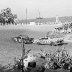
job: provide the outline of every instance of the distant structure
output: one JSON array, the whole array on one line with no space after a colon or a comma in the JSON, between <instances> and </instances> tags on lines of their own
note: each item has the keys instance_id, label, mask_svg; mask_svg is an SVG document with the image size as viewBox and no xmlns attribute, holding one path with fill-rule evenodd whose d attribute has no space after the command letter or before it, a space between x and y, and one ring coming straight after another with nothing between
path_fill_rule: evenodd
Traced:
<instances>
[{"instance_id":1,"label":"distant structure","mask_svg":"<svg viewBox=\"0 0 72 72\"><path fill-rule=\"evenodd\" d=\"M54 23L59 24L61 24L61 20L60 22L58 15L56 15L56 22Z\"/></svg>"},{"instance_id":2,"label":"distant structure","mask_svg":"<svg viewBox=\"0 0 72 72\"><path fill-rule=\"evenodd\" d=\"M56 17L56 23L60 22L59 21L59 19L57 15Z\"/></svg>"},{"instance_id":3,"label":"distant structure","mask_svg":"<svg viewBox=\"0 0 72 72\"><path fill-rule=\"evenodd\" d=\"M34 22L30 22L30 25L36 25L36 23Z\"/></svg>"},{"instance_id":4,"label":"distant structure","mask_svg":"<svg viewBox=\"0 0 72 72\"><path fill-rule=\"evenodd\" d=\"M43 19L40 15L40 11L38 9L39 17L35 19Z\"/></svg>"}]
</instances>

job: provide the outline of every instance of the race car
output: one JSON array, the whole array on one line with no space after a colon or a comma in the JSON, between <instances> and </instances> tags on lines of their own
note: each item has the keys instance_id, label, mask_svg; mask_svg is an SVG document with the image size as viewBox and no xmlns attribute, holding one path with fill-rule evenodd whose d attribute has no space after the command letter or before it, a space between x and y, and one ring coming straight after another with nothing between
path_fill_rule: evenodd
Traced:
<instances>
[{"instance_id":1,"label":"race car","mask_svg":"<svg viewBox=\"0 0 72 72\"><path fill-rule=\"evenodd\" d=\"M15 42L22 43L23 39L25 44L29 44L33 43L34 38L29 38L28 36L22 35L18 35L20 36L14 37L11 39Z\"/></svg>"},{"instance_id":2,"label":"race car","mask_svg":"<svg viewBox=\"0 0 72 72\"><path fill-rule=\"evenodd\" d=\"M37 44L40 45L46 45L50 44L50 41L48 37L44 38L42 38L38 40Z\"/></svg>"},{"instance_id":3,"label":"race car","mask_svg":"<svg viewBox=\"0 0 72 72\"><path fill-rule=\"evenodd\" d=\"M59 46L60 44L60 46L68 43L64 42L64 40L58 40L54 42L52 40L50 44L52 46Z\"/></svg>"},{"instance_id":4,"label":"race car","mask_svg":"<svg viewBox=\"0 0 72 72\"><path fill-rule=\"evenodd\" d=\"M38 40L37 39L37 44L40 45L48 45L55 46L60 45L67 44L64 40L63 38L56 38L44 37L46 38L42 38Z\"/></svg>"}]
</instances>

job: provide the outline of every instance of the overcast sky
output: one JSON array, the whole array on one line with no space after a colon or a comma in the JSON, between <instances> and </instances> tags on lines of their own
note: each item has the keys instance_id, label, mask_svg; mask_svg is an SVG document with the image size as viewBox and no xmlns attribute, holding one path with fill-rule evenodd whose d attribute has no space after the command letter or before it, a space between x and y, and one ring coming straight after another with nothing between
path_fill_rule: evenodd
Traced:
<instances>
[{"instance_id":1,"label":"overcast sky","mask_svg":"<svg viewBox=\"0 0 72 72\"><path fill-rule=\"evenodd\" d=\"M0 0L0 10L5 8L10 7L12 10L12 12L17 14L19 19L25 19L26 17L26 7L27 9L27 14L28 18L35 18L39 16L39 12L37 11L40 11L41 16L44 17L53 17L57 15L60 16L72 16L72 0Z\"/></svg>"}]
</instances>

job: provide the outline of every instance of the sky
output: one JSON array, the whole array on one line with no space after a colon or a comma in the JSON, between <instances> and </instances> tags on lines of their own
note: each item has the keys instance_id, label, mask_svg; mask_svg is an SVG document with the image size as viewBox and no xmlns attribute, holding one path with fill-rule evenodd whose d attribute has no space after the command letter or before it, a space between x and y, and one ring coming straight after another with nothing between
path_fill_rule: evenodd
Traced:
<instances>
[{"instance_id":1,"label":"sky","mask_svg":"<svg viewBox=\"0 0 72 72\"><path fill-rule=\"evenodd\" d=\"M35 18L39 17L39 13L40 11L40 16L45 18L54 17L57 15L60 16L72 16L72 0L0 0L0 10L4 9L8 7L11 8L12 12L15 14L17 14L19 20L20 19L25 19L26 17L26 7L27 9L27 18L32 19L30 18Z\"/></svg>"}]
</instances>

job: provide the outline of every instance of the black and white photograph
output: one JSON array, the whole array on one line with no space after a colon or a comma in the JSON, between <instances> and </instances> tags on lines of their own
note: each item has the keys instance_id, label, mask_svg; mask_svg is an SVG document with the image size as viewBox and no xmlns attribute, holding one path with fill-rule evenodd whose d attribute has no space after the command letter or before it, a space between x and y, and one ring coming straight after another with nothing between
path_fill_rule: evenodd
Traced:
<instances>
[{"instance_id":1,"label":"black and white photograph","mask_svg":"<svg viewBox=\"0 0 72 72\"><path fill-rule=\"evenodd\" d=\"M0 72L72 72L72 0L0 0Z\"/></svg>"}]
</instances>

